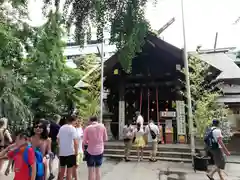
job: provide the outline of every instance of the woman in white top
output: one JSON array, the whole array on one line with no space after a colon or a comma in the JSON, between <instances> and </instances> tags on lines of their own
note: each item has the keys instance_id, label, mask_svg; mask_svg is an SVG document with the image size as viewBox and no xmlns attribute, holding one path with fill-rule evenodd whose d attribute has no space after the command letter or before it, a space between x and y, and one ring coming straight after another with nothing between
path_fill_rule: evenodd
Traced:
<instances>
[{"instance_id":1,"label":"woman in white top","mask_svg":"<svg viewBox=\"0 0 240 180\"><path fill-rule=\"evenodd\" d=\"M137 149L137 151L138 161L143 160L143 148L145 147L144 132L143 128L141 128L141 124L139 123L137 123L137 127L134 133L135 138L135 142ZM141 155L140 153L141 150Z\"/></svg>"},{"instance_id":2,"label":"woman in white top","mask_svg":"<svg viewBox=\"0 0 240 180\"><path fill-rule=\"evenodd\" d=\"M75 125L77 133L77 137L79 146L78 150L78 154L76 158L77 158L76 161L76 165L77 163L76 167L73 172L73 178L75 178L75 180L77 180L77 168L81 163L83 160L83 149L82 145L83 137L83 132L82 123L80 119L79 119L76 121L76 125Z\"/></svg>"}]
</instances>

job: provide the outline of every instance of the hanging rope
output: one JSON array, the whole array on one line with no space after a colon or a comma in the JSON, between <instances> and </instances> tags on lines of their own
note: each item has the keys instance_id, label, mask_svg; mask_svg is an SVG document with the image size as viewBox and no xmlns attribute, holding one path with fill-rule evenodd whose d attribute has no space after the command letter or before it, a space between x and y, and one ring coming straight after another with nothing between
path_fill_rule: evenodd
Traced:
<instances>
[{"instance_id":1,"label":"hanging rope","mask_svg":"<svg viewBox=\"0 0 240 180\"><path fill-rule=\"evenodd\" d=\"M156 86L156 101L157 115L157 121L159 125L160 116L159 118L159 107L158 94L158 89Z\"/></svg>"},{"instance_id":2,"label":"hanging rope","mask_svg":"<svg viewBox=\"0 0 240 180\"><path fill-rule=\"evenodd\" d=\"M141 87L140 98L140 105L139 110L141 115L142 109L142 101L143 89Z\"/></svg>"},{"instance_id":3,"label":"hanging rope","mask_svg":"<svg viewBox=\"0 0 240 180\"><path fill-rule=\"evenodd\" d=\"M148 90L148 123L149 123L150 109L149 102L150 94L149 87Z\"/></svg>"}]
</instances>

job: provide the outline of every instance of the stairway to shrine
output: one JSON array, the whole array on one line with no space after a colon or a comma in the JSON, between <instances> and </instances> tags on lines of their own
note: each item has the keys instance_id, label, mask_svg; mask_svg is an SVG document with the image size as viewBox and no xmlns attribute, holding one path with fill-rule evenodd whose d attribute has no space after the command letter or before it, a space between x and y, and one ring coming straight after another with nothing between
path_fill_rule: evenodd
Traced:
<instances>
[{"instance_id":1,"label":"stairway to shrine","mask_svg":"<svg viewBox=\"0 0 240 180\"><path fill-rule=\"evenodd\" d=\"M191 163L191 150L189 145L185 144L158 144L157 160L165 161L178 162ZM111 158L120 159L124 158L124 143L119 141L117 142L107 142L105 146L104 156L108 158ZM151 150L151 147L147 146L144 149L144 159L149 159L150 154ZM130 159L137 159L137 152L136 147L133 146L130 155ZM204 149L202 148L197 148L200 149Z\"/></svg>"}]
</instances>

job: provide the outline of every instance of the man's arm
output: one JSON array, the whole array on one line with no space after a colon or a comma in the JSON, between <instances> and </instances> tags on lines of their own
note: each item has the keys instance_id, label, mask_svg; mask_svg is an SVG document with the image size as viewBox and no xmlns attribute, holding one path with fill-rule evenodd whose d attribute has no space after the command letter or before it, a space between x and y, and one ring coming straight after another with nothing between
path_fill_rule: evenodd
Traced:
<instances>
[{"instance_id":1,"label":"man's arm","mask_svg":"<svg viewBox=\"0 0 240 180\"><path fill-rule=\"evenodd\" d=\"M79 144L78 141L78 136L77 132L75 128L73 128L73 132L71 133L73 133L73 137L74 147L75 155L79 154L78 153Z\"/></svg>"},{"instance_id":2,"label":"man's arm","mask_svg":"<svg viewBox=\"0 0 240 180\"><path fill-rule=\"evenodd\" d=\"M104 125L104 132L103 137L103 141L108 141L108 137L106 127Z\"/></svg>"},{"instance_id":3,"label":"man's arm","mask_svg":"<svg viewBox=\"0 0 240 180\"><path fill-rule=\"evenodd\" d=\"M0 159L5 159L8 152L9 151L11 146L8 146L8 147L1 151L0 154Z\"/></svg>"},{"instance_id":4,"label":"man's arm","mask_svg":"<svg viewBox=\"0 0 240 180\"><path fill-rule=\"evenodd\" d=\"M145 134L148 134L149 132L149 126L147 126L149 125L145 126Z\"/></svg>"},{"instance_id":5,"label":"man's arm","mask_svg":"<svg viewBox=\"0 0 240 180\"><path fill-rule=\"evenodd\" d=\"M84 132L83 135L84 133L83 138L83 145L86 145L88 142L88 137L87 128L85 128Z\"/></svg>"},{"instance_id":6,"label":"man's arm","mask_svg":"<svg viewBox=\"0 0 240 180\"><path fill-rule=\"evenodd\" d=\"M227 156L231 155L230 154L230 153L226 147L222 140L222 139L221 135L219 138L218 136L218 142L222 148L222 149Z\"/></svg>"},{"instance_id":7,"label":"man's arm","mask_svg":"<svg viewBox=\"0 0 240 180\"><path fill-rule=\"evenodd\" d=\"M35 180L36 178L36 162L34 162L31 166L31 173L32 171L31 176L31 180Z\"/></svg>"}]
</instances>

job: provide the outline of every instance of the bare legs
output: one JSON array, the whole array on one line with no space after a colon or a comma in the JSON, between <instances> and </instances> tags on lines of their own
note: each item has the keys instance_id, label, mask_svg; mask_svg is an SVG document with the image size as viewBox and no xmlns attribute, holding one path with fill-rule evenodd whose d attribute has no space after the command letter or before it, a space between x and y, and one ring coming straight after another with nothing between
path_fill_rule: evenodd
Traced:
<instances>
[{"instance_id":1,"label":"bare legs","mask_svg":"<svg viewBox=\"0 0 240 180\"><path fill-rule=\"evenodd\" d=\"M219 167L214 166L213 170L209 172L208 176L211 178L213 178L214 175L217 171L218 173L218 174L220 178L220 180L224 180L223 176L222 175L221 169L217 168Z\"/></svg>"},{"instance_id":2,"label":"bare legs","mask_svg":"<svg viewBox=\"0 0 240 180\"><path fill-rule=\"evenodd\" d=\"M141 152L141 160L143 160L143 147L140 148Z\"/></svg>"},{"instance_id":3,"label":"bare legs","mask_svg":"<svg viewBox=\"0 0 240 180\"><path fill-rule=\"evenodd\" d=\"M72 175L74 179L75 180L79 179L78 178L77 171L78 173L77 168L78 170L78 166L74 166L73 169Z\"/></svg>"},{"instance_id":4,"label":"bare legs","mask_svg":"<svg viewBox=\"0 0 240 180\"><path fill-rule=\"evenodd\" d=\"M67 168L67 174L66 172L67 176L66 174L66 180L72 180L73 171L73 167L71 168ZM64 180L64 177L66 169L65 167L61 167L60 170L58 180Z\"/></svg>"},{"instance_id":5,"label":"bare legs","mask_svg":"<svg viewBox=\"0 0 240 180\"><path fill-rule=\"evenodd\" d=\"M96 168L92 167L88 167L88 180L94 180L95 176L95 174L93 173L95 173L94 169Z\"/></svg>"},{"instance_id":6,"label":"bare legs","mask_svg":"<svg viewBox=\"0 0 240 180\"><path fill-rule=\"evenodd\" d=\"M88 167L88 180L101 180L101 174L100 167Z\"/></svg>"},{"instance_id":7,"label":"bare legs","mask_svg":"<svg viewBox=\"0 0 240 180\"><path fill-rule=\"evenodd\" d=\"M143 159L143 147L137 147L137 153L138 161L144 160Z\"/></svg>"},{"instance_id":8,"label":"bare legs","mask_svg":"<svg viewBox=\"0 0 240 180\"><path fill-rule=\"evenodd\" d=\"M95 170L95 180L100 180L101 178L101 172L99 167L96 167Z\"/></svg>"}]
</instances>

